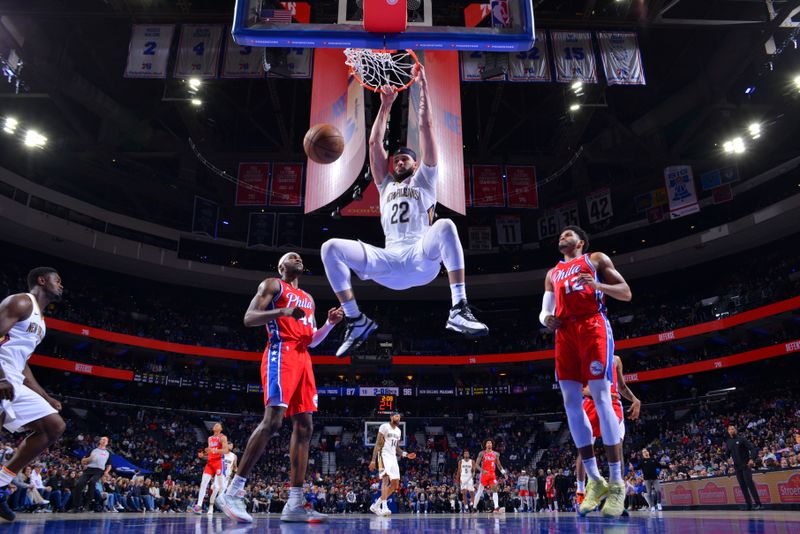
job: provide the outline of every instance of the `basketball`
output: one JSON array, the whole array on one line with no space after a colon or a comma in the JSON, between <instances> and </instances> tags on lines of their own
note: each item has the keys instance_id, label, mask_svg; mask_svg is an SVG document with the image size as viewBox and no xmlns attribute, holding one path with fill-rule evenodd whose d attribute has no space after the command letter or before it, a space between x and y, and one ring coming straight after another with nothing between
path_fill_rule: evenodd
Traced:
<instances>
[{"instance_id":1,"label":"basketball","mask_svg":"<svg viewBox=\"0 0 800 534\"><path fill-rule=\"evenodd\" d=\"M343 152L344 148L344 138L337 128L330 124L324 123L312 126L305 135L304 140L304 150L309 159L317 163L324 164L329 164L337 160Z\"/></svg>"}]
</instances>

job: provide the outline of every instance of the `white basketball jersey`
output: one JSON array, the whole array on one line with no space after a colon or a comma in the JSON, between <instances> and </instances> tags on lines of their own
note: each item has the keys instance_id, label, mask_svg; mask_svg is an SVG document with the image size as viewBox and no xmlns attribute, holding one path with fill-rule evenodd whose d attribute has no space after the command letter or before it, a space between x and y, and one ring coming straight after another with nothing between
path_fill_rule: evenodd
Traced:
<instances>
[{"instance_id":1,"label":"white basketball jersey","mask_svg":"<svg viewBox=\"0 0 800 534\"><path fill-rule=\"evenodd\" d=\"M473 469L473 460L467 460L461 459L461 479L464 480L468 479L472 477Z\"/></svg>"},{"instance_id":2,"label":"white basketball jersey","mask_svg":"<svg viewBox=\"0 0 800 534\"><path fill-rule=\"evenodd\" d=\"M9 331L5 338L0 340L0 364L9 382L20 384L24 381L23 371L29 358L46 334L46 326L40 309L34 295L27 293L33 304L32 314L27 319L17 322Z\"/></svg>"},{"instance_id":3,"label":"white basketball jersey","mask_svg":"<svg viewBox=\"0 0 800 534\"><path fill-rule=\"evenodd\" d=\"M229 477L232 473L232 467L236 459L236 454L231 452L230 452L223 455L223 476Z\"/></svg>"},{"instance_id":4,"label":"white basketball jersey","mask_svg":"<svg viewBox=\"0 0 800 534\"><path fill-rule=\"evenodd\" d=\"M379 431L380 434L384 435L384 444L381 453L392 456L396 456L396 450L401 438L401 429L398 427L393 429L390 423L385 423L380 426Z\"/></svg>"},{"instance_id":5,"label":"white basketball jersey","mask_svg":"<svg viewBox=\"0 0 800 534\"><path fill-rule=\"evenodd\" d=\"M427 229L432 224L433 213L436 203L436 187L438 167L429 167L422 164L413 175L402 182L396 182L390 174L386 176L378 189L380 193L380 200L381 222L385 236L385 248L413 245L424 235Z\"/></svg>"}]
</instances>

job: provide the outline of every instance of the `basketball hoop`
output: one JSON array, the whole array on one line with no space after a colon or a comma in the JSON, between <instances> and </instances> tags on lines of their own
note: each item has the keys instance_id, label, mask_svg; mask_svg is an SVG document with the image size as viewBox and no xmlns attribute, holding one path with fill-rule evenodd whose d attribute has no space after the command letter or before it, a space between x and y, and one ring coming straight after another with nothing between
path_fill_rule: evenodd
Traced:
<instances>
[{"instance_id":1,"label":"basketball hoop","mask_svg":"<svg viewBox=\"0 0 800 534\"><path fill-rule=\"evenodd\" d=\"M362 86L374 92L379 92L383 86L389 86L394 88L396 92L402 91L408 88L414 81L415 76L414 69L419 63L417 56L412 50L385 50L349 48L344 50L346 58L345 64L349 66L350 72Z\"/></svg>"}]
</instances>

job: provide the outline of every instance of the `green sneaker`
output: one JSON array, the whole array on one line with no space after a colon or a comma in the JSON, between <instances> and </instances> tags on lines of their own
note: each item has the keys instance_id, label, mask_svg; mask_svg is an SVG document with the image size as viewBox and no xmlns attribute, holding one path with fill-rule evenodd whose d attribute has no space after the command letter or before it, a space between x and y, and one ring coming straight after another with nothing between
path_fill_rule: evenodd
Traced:
<instances>
[{"instance_id":1,"label":"green sneaker","mask_svg":"<svg viewBox=\"0 0 800 534\"><path fill-rule=\"evenodd\" d=\"M586 486L586 490L584 499L580 506L579 511L580 515L585 515L595 510L599 505L602 499L609 491L609 486L603 478L597 481L590 479Z\"/></svg>"},{"instance_id":2,"label":"green sneaker","mask_svg":"<svg viewBox=\"0 0 800 534\"><path fill-rule=\"evenodd\" d=\"M624 511L625 489L625 485L623 481L618 483L608 483L608 492L606 497L606 501L602 509L602 512L605 517L620 517Z\"/></svg>"}]
</instances>

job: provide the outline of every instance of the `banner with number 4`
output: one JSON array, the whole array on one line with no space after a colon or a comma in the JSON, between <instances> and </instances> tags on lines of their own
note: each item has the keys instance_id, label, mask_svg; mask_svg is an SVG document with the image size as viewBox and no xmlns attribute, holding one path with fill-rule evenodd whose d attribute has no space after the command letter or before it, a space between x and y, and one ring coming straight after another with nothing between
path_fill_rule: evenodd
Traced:
<instances>
[{"instance_id":1,"label":"banner with number 4","mask_svg":"<svg viewBox=\"0 0 800 534\"><path fill-rule=\"evenodd\" d=\"M166 78L168 61L175 25L171 24L161 25L150 25L138 24L132 26L132 32L127 63L124 76L128 78L152 78L161 79Z\"/></svg>"},{"instance_id":2,"label":"banner with number 4","mask_svg":"<svg viewBox=\"0 0 800 534\"><path fill-rule=\"evenodd\" d=\"M176 78L196 77L201 78L213 78L217 77L222 36L224 27L220 25L197 25L187 24L182 26L179 46L174 74Z\"/></svg>"}]
</instances>

